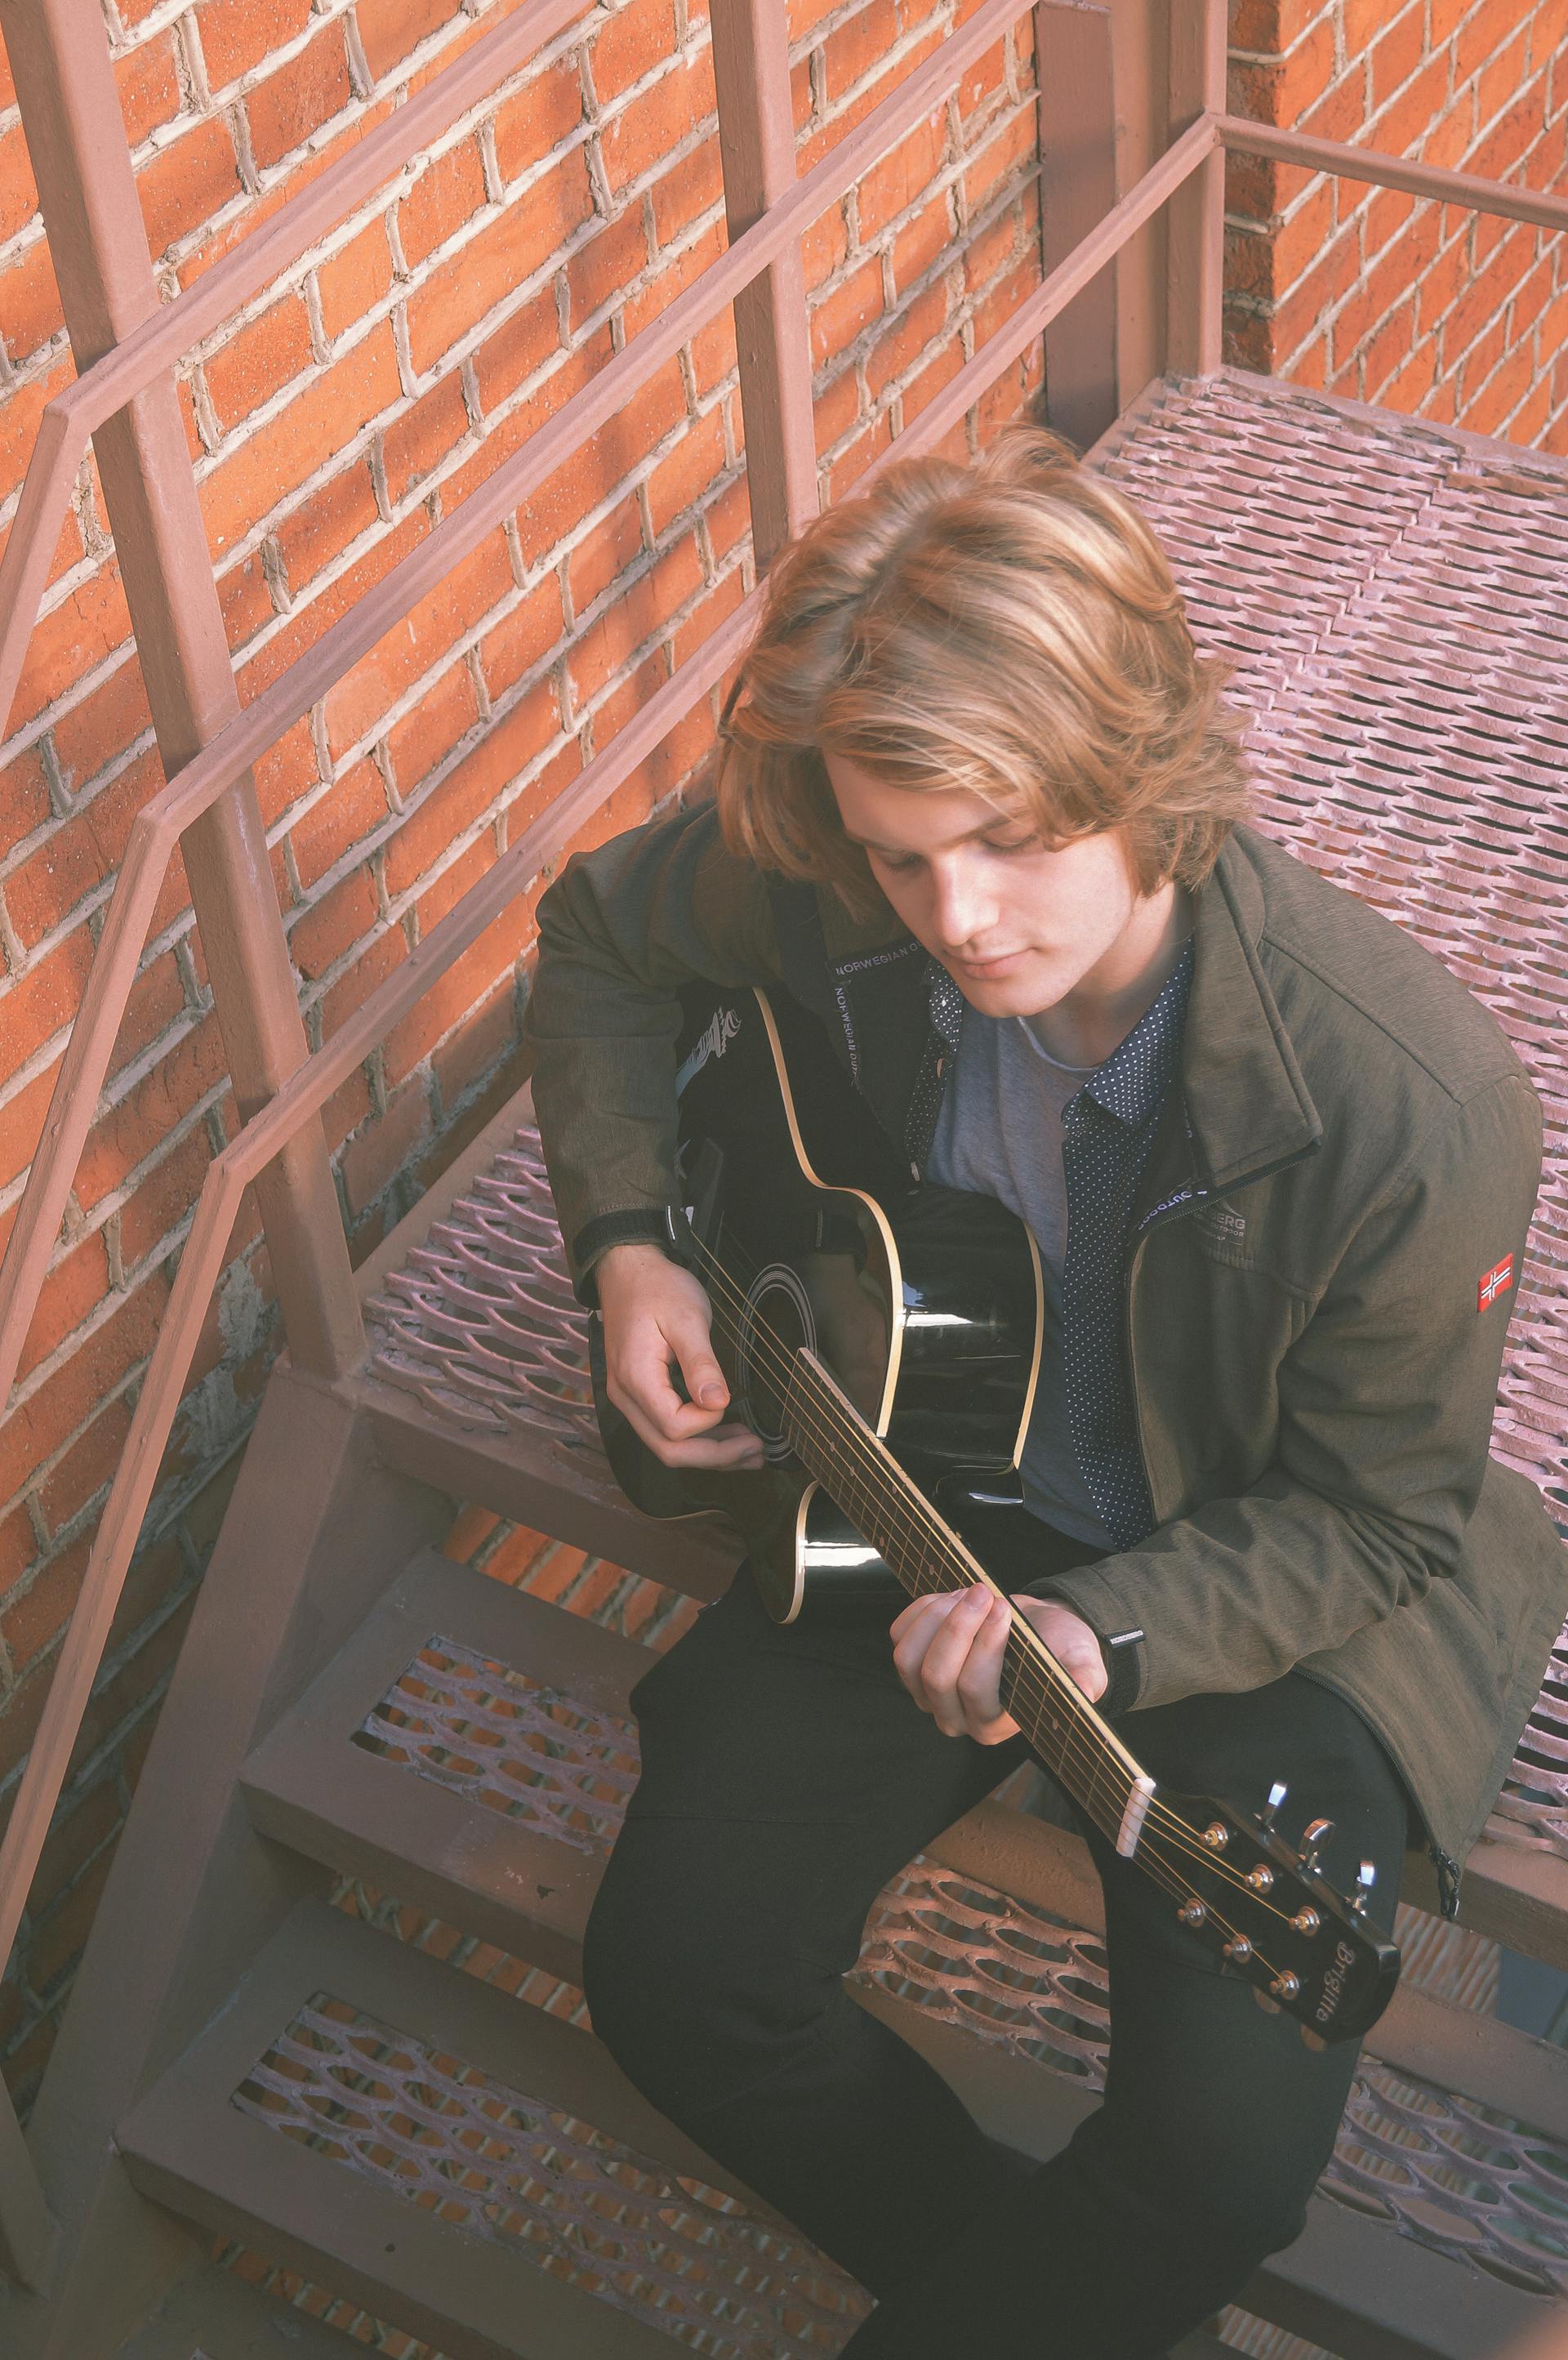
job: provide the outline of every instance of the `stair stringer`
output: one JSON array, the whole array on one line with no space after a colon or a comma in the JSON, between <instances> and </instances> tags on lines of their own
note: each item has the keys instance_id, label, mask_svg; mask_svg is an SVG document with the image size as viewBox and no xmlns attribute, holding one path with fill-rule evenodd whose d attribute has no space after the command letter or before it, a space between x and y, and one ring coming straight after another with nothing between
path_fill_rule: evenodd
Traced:
<instances>
[{"instance_id":1,"label":"stair stringer","mask_svg":"<svg viewBox=\"0 0 1568 2360\"><path fill-rule=\"evenodd\" d=\"M449 1528L452 1503L440 1491L391 1471L377 1460L365 1415L330 1386L282 1364L273 1373L193 1615L29 2127L28 2141L60 2234L54 2289L46 2297L0 2293L0 2344L14 2360L106 2360L180 2278L204 2263L203 2246L187 2227L134 2191L114 2148L113 2126L226 1999L257 1951L302 1896L328 1890L327 1873L256 1833L236 1786L241 1764L362 1621L411 1553Z\"/></svg>"}]
</instances>

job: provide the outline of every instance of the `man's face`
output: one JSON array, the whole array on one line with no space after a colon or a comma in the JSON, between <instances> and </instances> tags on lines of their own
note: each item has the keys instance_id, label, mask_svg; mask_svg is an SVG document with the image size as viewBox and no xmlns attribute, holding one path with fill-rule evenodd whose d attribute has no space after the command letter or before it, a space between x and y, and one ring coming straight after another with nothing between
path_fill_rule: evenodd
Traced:
<instances>
[{"instance_id":1,"label":"man's face","mask_svg":"<svg viewBox=\"0 0 1568 2360\"><path fill-rule=\"evenodd\" d=\"M911 791L888 785L840 754L826 754L825 762L845 833L864 846L874 878L908 930L946 967L969 1002L987 1016L1033 1015L1052 1007L1095 972L1117 945L1142 903L1127 862L1122 830L1081 836L1052 849L1041 844L1026 821L1007 816L975 794L962 790Z\"/></svg>"}]
</instances>

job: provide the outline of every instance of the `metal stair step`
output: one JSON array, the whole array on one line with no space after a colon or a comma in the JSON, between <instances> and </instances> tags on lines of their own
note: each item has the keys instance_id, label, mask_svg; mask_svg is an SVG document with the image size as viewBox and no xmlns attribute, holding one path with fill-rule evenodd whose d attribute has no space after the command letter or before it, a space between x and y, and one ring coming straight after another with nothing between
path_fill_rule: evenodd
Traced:
<instances>
[{"instance_id":1,"label":"metal stair step","mask_svg":"<svg viewBox=\"0 0 1568 2360\"><path fill-rule=\"evenodd\" d=\"M365 2347L299 2309L256 2290L227 2270L210 2265L179 2282L150 2318L122 2344L114 2360L351 2360Z\"/></svg>"},{"instance_id":2,"label":"metal stair step","mask_svg":"<svg viewBox=\"0 0 1568 2360\"><path fill-rule=\"evenodd\" d=\"M809 2360L822 2345L802 2340L800 2328L861 2314L859 2291L639 2098L591 2035L310 1901L293 1912L217 2017L118 2126L117 2145L140 2191L211 2230L234 2236L435 2345L450 2360L668 2360L675 2325L707 2330L716 2360Z\"/></svg>"},{"instance_id":3,"label":"metal stair step","mask_svg":"<svg viewBox=\"0 0 1568 2360\"><path fill-rule=\"evenodd\" d=\"M576 1983L583 1928L636 1763L626 1700L648 1652L616 1634L497 1585L430 1552L409 1568L351 1644L246 1765L243 1780L252 1810L267 1831ZM1040 1953L1054 1939L1079 1990L1093 1974L1062 1929L1089 1941L1102 1926L1098 1881L1079 1839L993 1800L944 1833L877 1905L855 1979L857 1996L929 2054L996 2135L1030 2152L1051 2152L1094 2102L1090 2082L1040 2069L1104 2047L1104 2030L1087 2018L1052 2044L1048 2010L1068 2005ZM1486 2353L1541 2306L1496 2273L1527 2268L1507 2206L1471 2205L1417 2173L1386 2222L1350 2209L1383 2202L1363 2158L1340 2174L1339 2198L1318 2197L1308 2235L1267 2272L1249 2307L1344 2354ZM1493 2136L1480 2108L1530 2126L1545 2178L1568 2165L1568 2054L1406 1983L1367 2045L1392 2111L1369 2099L1361 2113L1361 2152L1419 2140L1421 2108L1437 2107L1440 2138L1485 2144ZM1443 2302L1446 2342L1389 2341L1399 2321L1429 2312L1421 2289L1430 2270L1457 2282ZM403 1706L425 1726L398 1732L386 1712L410 1665L421 1677ZM368 1721L402 1743L400 1760L352 1742ZM1000 1984L1014 1984L1012 2014L996 2004Z\"/></svg>"},{"instance_id":4,"label":"metal stair step","mask_svg":"<svg viewBox=\"0 0 1568 2360\"><path fill-rule=\"evenodd\" d=\"M695 1597L712 1599L725 1587L741 1553L735 1536L713 1515L670 1521L647 1517L630 1504L608 1470L587 1394L587 1316L572 1296L526 1086L432 1185L361 1269L357 1281L373 1347L366 1363L342 1388L367 1414L378 1452L389 1467Z\"/></svg>"}]
</instances>

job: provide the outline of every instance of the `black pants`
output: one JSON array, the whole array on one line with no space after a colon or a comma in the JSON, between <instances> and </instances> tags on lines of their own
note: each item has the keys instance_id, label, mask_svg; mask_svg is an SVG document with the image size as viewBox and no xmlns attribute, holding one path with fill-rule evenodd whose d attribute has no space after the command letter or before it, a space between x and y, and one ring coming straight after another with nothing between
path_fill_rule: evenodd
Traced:
<instances>
[{"instance_id":1,"label":"black pants","mask_svg":"<svg viewBox=\"0 0 1568 2360\"><path fill-rule=\"evenodd\" d=\"M1105 2099L1057 2158L1036 2169L995 2147L933 2070L844 1989L870 1905L886 1880L1025 1757L1021 1740L993 1749L942 1736L896 1681L884 1612L828 1630L773 1625L745 1573L636 1689L644 1771L588 1928L585 1982L595 2029L641 2091L868 2287L879 2307L845 2349L856 2360L1152 2360L1238 2292L1258 2263L1299 2234L1309 2193L1331 2152L1353 2072L1353 2046L1314 2052L1178 1926L1170 1896L1085 1827L1105 1888L1114 2030ZM1401 1784L1366 1724L1334 1694L1295 1673L1257 1692L1194 1698L1127 1717L1123 1735L1159 1782L1255 1807L1276 1778L1290 1786L1279 1825L1292 1840L1312 1816L1336 1822L1323 1863L1343 1886L1365 1856L1378 1868L1373 1918L1389 1928L1408 1825Z\"/></svg>"}]
</instances>

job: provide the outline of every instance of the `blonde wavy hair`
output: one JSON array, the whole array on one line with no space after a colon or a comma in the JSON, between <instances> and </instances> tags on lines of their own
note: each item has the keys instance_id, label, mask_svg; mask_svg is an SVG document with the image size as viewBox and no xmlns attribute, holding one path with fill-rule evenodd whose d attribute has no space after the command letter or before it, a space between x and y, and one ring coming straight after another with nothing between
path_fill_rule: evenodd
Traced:
<instances>
[{"instance_id":1,"label":"blonde wavy hair","mask_svg":"<svg viewBox=\"0 0 1568 2360\"><path fill-rule=\"evenodd\" d=\"M885 905L861 849L844 836L822 755L835 752L900 788L968 790L1010 815L1026 816L1049 844L1120 826L1138 890L1203 882L1247 800L1240 718L1221 697L1227 667L1198 657L1166 556L1138 511L1051 432L1026 424L1004 431L974 466L928 456L889 464L871 489L823 513L775 559L759 628L723 710L716 795L728 846L767 869L829 884L862 917Z\"/></svg>"}]
</instances>

